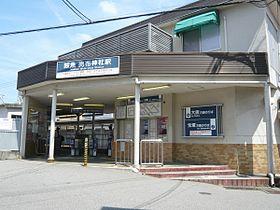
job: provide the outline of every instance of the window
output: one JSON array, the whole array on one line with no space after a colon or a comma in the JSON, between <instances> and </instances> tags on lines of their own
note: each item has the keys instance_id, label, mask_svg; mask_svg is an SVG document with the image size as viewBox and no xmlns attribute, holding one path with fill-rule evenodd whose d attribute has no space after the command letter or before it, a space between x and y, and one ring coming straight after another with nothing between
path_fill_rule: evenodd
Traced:
<instances>
[{"instance_id":1,"label":"window","mask_svg":"<svg viewBox=\"0 0 280 210\"><path fill-rule=\"evenodd\" d=\"M199 42L200 32L199 30L193 30L191 31L185 32L183 35L183 51L200 51L200 46Z\"/></svg>"},{"instance_id":2,"label":"window","mask_svg":"<svg viewBox=\"0 0 280 210\"><path fill-rule=\"evenodd\" d=\"M12 113L11 118L14 119L21 119L21 115L13 115Z\"/></svg>"},{"instance_id":3,"label":"window","mask_svg":"<svg viewBox=\"0 0 280 210\"><path fill-rule=\"evenodd\" d=\"M184 32L183 35L183 51L190 52L195 51L199 52L200 51L205 52L213 50L220 49L220 40L219 25L215 24L206 24L208 25L204 25L197 29L189 31Z\"/></svg>"}]
</instances>

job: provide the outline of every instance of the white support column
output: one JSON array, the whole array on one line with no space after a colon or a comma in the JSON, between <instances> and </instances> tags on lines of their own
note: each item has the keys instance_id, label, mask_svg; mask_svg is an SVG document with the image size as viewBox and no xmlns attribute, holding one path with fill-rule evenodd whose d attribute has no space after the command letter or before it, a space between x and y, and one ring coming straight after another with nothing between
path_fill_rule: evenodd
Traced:
<instances>
[{"instance_id":1,"label":"white support column","mask_svg":"<svg viewBox=\"0 0 280 210\"><path fill-rule=\"evenodd\" d=\"M271 101L271 88L268 82L264 86L264 91L265 107L266 125L266 130L267 148L267 158L268 174L274 174L274 169L273 142L273 124L272 120Z\"/></svg>"},{"instance_id":2,"label":"white support column","mask_svg":"<svg viewBox=\"0 0 280 210\"><path fill-rule=\"evenodd\" d=\"M134 166L135 168L139 168L139 153L140 135L140 84L135 83L135 108L134 125Z\"/></svg>"},{"instance_id":3,"label":"white support column","mask_svg":"<svg viewBox=\"0 0 280 210\"><path fill-rule=\"evenodd\" d=\"M22 116L21 133L21 137L20 152L20 156L21 158L25 158L25 151L26 141L27 125L28 114L29 100L29 96L25 95L23 96L22 109Z\"/></svg>"},{"instance_id":4,"label":"white support column","mask_svg":"<svg viewBox=\"0 0 280 210\"><path fill-rule=\"evenodd\" d=\"M48 162L53 162L54 160L54 151L55 135L55 128L56 112L57 96L57 90L53 90L52 97L51 115L51 119L50 136L49 149L49 153Z\"/></svg>"}]
</instances>

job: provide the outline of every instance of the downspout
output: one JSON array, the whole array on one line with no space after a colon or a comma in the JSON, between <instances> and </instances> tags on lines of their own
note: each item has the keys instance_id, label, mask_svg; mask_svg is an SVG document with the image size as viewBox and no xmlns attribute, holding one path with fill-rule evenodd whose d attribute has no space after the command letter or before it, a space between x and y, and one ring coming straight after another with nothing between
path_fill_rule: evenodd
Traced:
<instances>
[{"instance_id":1,"label":"downspout","mask_svg":"<svg viewBox=\"0 0 280 210\"><path fill-rule=\"evenodd\" d=\"M275 182L274 165L273 146L273 124L272 120L271 103L271 88L269 82L268 82L264 84L264 93L265 107L266 125L266 129L267 149L267 164L268 170L267 175L269 178L269 183L271 187L274 187L275 186Z\"/></svg>"}]
</instances>

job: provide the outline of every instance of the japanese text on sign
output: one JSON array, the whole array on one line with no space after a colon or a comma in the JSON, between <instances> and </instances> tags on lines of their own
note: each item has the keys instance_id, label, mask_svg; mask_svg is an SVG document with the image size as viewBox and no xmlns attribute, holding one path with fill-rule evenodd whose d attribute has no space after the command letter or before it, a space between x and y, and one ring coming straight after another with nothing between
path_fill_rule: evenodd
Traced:
<instances>
[{"instance_id":1,"label":"japanese text on sign","mask_svg":"<svg viewBox=\"0 0 280 210\"><path fill-rule=\"evenodd\" d=\"M78 77L95 76L110 75L119 74L119 56L114 56L116 57L112 57L98 58L90 60L70 61L62 61L57 63L56 79L57 78L67 78Z\"/></svg>"},{"instance_id":2,"label":"japanese text on sign","mask_svg":"<svg viewBox=\"0 0 280 210\"><path fill-rule=\"evenodd\" d=\"M185 110L184 135L187 136L216 136L218 135L217 126L218 121L217 112L217 106L200 106L198 107L186 107Z\"/></svg>"}]
</instances>

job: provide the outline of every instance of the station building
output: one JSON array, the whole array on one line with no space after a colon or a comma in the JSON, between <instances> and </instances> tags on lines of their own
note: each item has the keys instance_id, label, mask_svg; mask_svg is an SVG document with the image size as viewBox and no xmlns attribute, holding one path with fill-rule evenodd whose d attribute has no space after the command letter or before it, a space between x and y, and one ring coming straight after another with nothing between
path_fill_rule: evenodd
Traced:
<instances>
[{"instance_id":1,"label":"station building","mask_svg":"<svg viewBox=\"0 0 280 210\"><path fill-rule=\"evenodd\" d=\"M280 135L278 114L279 104L279 5L275 2L262 8L258 5L233 1L227 4L224 0L198 1L175 10L142 21L86 42L80 48L58 56L58 60L45 62L18 72L18 89L23 95L21 156L25 158L43 155L51 161L57 158L56 149L57 136L63 136L64 155L81 155L81 150L70 150L74 147L79 148L77 139L86 137L90 140L90 156L106 155L114 159L115 154L119 155L118 150L128 152L131 161L136 168L146 161L154 161L153 155L163 159L163 163L206 164L224 164L245 174L267 174L280 172ZM163 150L158 146L145 149L143 141L154 146L158 140L163 146ZM115 147L113 141L131 142L132 146L123 145Z\"/></svg>"}]
</instances>

